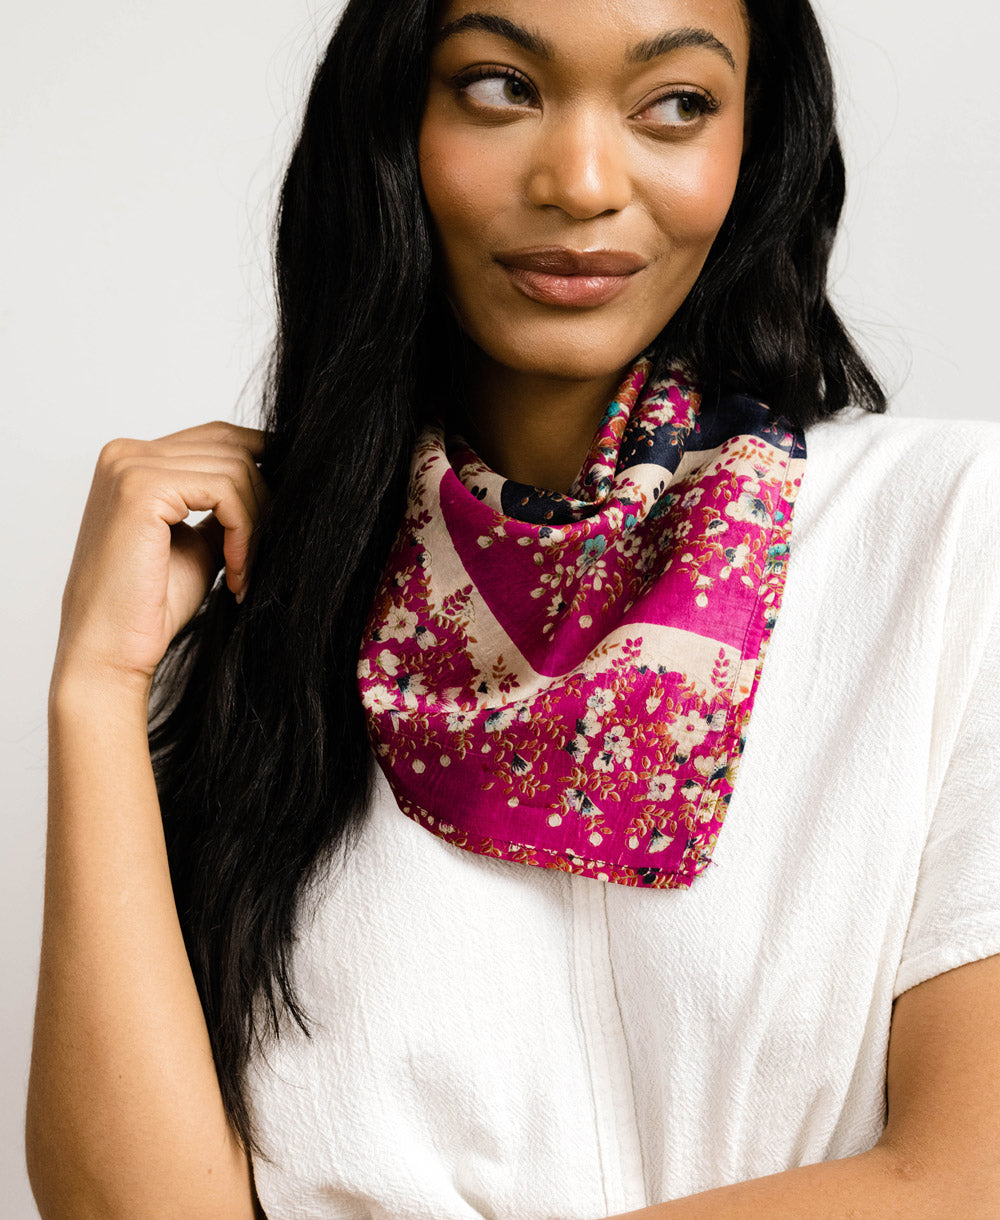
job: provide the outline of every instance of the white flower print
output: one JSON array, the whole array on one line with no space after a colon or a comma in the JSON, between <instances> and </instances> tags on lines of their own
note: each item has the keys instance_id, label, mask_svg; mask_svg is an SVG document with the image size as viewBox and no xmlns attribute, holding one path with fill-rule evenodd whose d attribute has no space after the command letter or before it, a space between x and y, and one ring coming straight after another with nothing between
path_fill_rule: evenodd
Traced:
<instances>
[{"instance_id":1,"label":"white flower print","mask_svg":"<svg viewBox=\"0 0 1000 1220\"><path fill-rule=\"evenodd\" d=\"M562 806L566 812L587 816L594 812L594 807L589 797L581 789L568 789L563 794L561 800Z\"/></svg>"},{"instance_id":2,"label":"white flower print","mask_svg":"<svg viewBox=\"0 0 1000 1220\"><path fill-rule=\"evenodd\" d=\"M676 723L672 728L672 734L677 742L677 755L679 759L687 759L693 750L702 745L708 733L714 726L712 722L706 721L704 717L696 714L692 714Z\"/></svg>"},{"instance_id":3,"label":"white flower print","mask_svg":"<svg viewBox=\"0 0 1000 1220\"><path fill-rule=\"evenodd\" d=\"M620 725L614 725L605 733L603 745L605 751L613 755L617 762L627 765L631 760L631 744L626 729Z\"/></svg>"},{"instance_id":4,"label":"white flower print","mask_svg":"<svg viewBox=\"0 0 1000 1220\"><path fill-rule=\"evenodd\" d=\"M394 694L387 686L380 684L376 684L368 689L366 693L366 701L376 713L387 711L396 707Z\"/></svg>"},{"instance_id":5,"label":"white flower print","mask_svg":"<svg viewBox=\"0 0 1000 1220\"><path fill-rule=\"evenodd\" d=\"M613 754L607 751L601 751L594 760L593 765L595 771L606 773L611 773L618 767L618 761Z\"/></svg>"},{"instance_id":6,"label":"white flower print","mask_svg":"<svg viewBox=\"0 0 1000 1220\"><path fill-rule=\"evenodd\" d=\"M744 568L750 557L750 546L746 543L742 543L735 548L733 557L731 561L731 566L740 569Z\"/></svg>"},{"instance_id":7,"label":"white flower print","mask_svg":"<svg viewBox=\"0 0 1000 1220\"><path fill-rule=\"evenodd\" d=\"M449 713L447 720L447 727L450 732L463 733L472 729L475 723L477 716L476 711L459 709Z\"/></svg>"},{"instance_id":8,"label":"white flower print","mask_svg":"<svg viewBox=\"0 0 1000 1220\"><path fill-rule=\"evenodd\" d=\"M608 577L607 562L604 557L594 558L585 554L578 560L578 575L589 578L595 591L599 591Z\"/></svg>"},{"instance_id":9,"label":"white flower print","mask_svg":"<svg viewBox=\"0 0 1000 1220\"><path fill-rule=\"evenodd\" d=\"M741 570L745 568L749 560L751 552L750 548L746 543L742 543L737 547L727 549L725 553L729 561L728 566L721 570L720 575L721 579L728 579L734 569Z\"/></svg>"},{"instance_id":10,"label":"white flower print","mask_svg":"<svg viewBox=\"0 0 1000 1220\"><path fill-rule=\"evenodd\" d=\"M403 642L413 637L417 627L417 616L400 605L390 608L382 633L384 639Z\"/></svg>"},{"instance_id":11,"label":"white flower print","mask_svg":"<svg viewBox=\"0 0 1000 1220\"><path fill-rule=\"evenodd\" d=\"M726 505L725 514L734 520L760 525L766 525L770 517L770 512L767 504L759 495L745 489L737 499Z\"/></svg>"},{"instance_id":12,"label":"white flower print","mask_svg":"<svg viewBox=\"0 0 1000 1220\"><path fill-rule=\"evenodd\" d=\"M624 510L620 504L612 504L606 511L605 518L612 540L622 532L625 527L625 514Z\"/></svg>"},{"instance_id":13,"label":"white flower print","mask_svg":"<svg viewBox=\"0 0 1000 1220\"><path fill-rule=\"evenodd\" d=\"M594 711L597 717L601 717L610 713L613 709L615 700L612 692L604 688L599 688L591 693L587 699L587 706Z\"/></svg>"},{"instance_id":14,"label":"white flower print","mask_svg":"<svg viewBox=\"0 0 1000 1220\"><path fill-rule=\"evenodd\" d=\"M403 698L407 708L416 708L418 704L418 699L427 694L427 687L422 677L418 674L396 676L396 684Z\"/></svg>"},{"instance_id":15,"label":"white flower print","mask_svg":"<svg viewBox=\"0 0 1000 1220\"><path fill-rule=\"evenodd\" d=\"M390 677L396 677L398 670L399 660L395 654L389 649L382 649L377 655L375 659L375 664L381 672L378 676L384 675Z\"/></svg>"},{"instance_id":16,"label":"white flower print","mask_svg":"<svg viewBox=\"0 0 1000 1220\"><path fill-rule=\"evenodd\" d=\"M649 845L648 849L651 854L663 851L673 840L675 836L670 835L666 835L654 827L651 832Z\"/></svg>"},{"instance_id":17,"label":"white flower print","mask_svg":"<svg viewBox=\"0 0 1000 1220\"><path fill-rule=\"evenodd\" d=\"M438 642L437 638L430 629L422 625L418 625L415 630L416 640L419 647L424 650L437 644Z\"/></svg>"},{"instance_id":18,"label":"white flower print","mask_svg":"<svg viewBox=\"0 0 1000 1220\"><path fill-rule=\"evenodd\" d=\"M689 509L695 507L699 504L704 493L704 489L700 487L696 487L690 489L684 496L681 502L682 509Z\"/></svg>"},{"instance_id":19,"label":"white flower print","mask_svg":"<svg viewBox=\"0 0 1000 1220\"><path fill-rule=\"evenodd\" d=\"M565 535L564 531L555 527L548 527L541 530L539 534L538 541L541 545L550 546L561 544L565 540Z\"/></svg>"},{"instance_id":20,"label":"white flower print","mask_svg":"<svg viewBox=\"0 0 1000 1220\"><path fill-rule=\"evenodd\" d=\"M515 721L516 711L512 705L500 708L489 714L484 723L484 729L498 734L504 732Z\"/></svg>"},{"instance_id":21,"label":"white flower print","mask_svg":"<svg viewBox=\"0 0 1000 1220\"><path fill-rule=\"evenodd\" d=\"M660 775L650 779L647 792L648 799L656 801L667 801L672 796L675 786L675 778L671 775Z\"/></svg>"},{"instance_id":22,"label":"white flower print","mask_svg":"<svg viewBox=\"0 0 1000 1220\"><path fill-rule=\"evenodd\" d=\"M585 737L581 735L577 735L568 742L565 748L575 762L582 763L587 753L589 747L589 743Z\"/></svg>"}]
</instances>

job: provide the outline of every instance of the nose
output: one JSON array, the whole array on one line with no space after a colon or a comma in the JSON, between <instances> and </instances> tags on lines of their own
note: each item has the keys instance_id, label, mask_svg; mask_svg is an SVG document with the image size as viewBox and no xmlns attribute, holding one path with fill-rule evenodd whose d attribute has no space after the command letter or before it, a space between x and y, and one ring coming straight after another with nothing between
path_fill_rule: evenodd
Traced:
<instances>
[{"instance_id":1,"label":"nose","mask_svg":"<svg viewBox=\"0 0 1000 1220\"><path fill-rule=\"evenodd\" d=\"M611 123L592 113L577 113L558 120L543 121L538 131L527 184L528 201L536 207L557 207L573 219L584 220L623 210L630 201L632 193L628 162L622 133Z\"/></svg>"}]
</instances>

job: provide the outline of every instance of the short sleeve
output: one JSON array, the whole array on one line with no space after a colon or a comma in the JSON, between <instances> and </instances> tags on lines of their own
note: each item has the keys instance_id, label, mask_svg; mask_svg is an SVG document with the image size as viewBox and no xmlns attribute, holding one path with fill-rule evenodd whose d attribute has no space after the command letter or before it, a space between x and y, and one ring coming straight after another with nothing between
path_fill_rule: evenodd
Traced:
<instances>
[{"instance_id":1,"label":"short sleeve","mask_svg":"<svg viewBox=\"0 0 1000 1220\"><path fill-rule=\"evenodd\" d=\"M980 664L972 685L931 821L921 861L915 897L894 988L894 997L935 975L1000 952L1000 694L1000 614L994 613ZM961 619L953 629L962 630Z\"/></svg>"}]
</instances>

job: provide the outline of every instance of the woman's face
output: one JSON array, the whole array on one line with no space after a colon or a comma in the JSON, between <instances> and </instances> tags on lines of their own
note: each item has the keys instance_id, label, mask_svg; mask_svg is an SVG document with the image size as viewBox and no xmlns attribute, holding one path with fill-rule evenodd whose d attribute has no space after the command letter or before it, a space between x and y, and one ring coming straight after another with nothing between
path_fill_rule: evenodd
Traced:
<instances>
[{"instance_id":1,"label":"woman's face","mask_svg":"<svg viewBox=\"0 0 1000 1220\"><path fill-rule=\"evenodd\" d=\"M692 288L730 206L744 146L744 98L750 37L740 0L445 0L439 14L419 146L422 181L438 244L444 288L466 333L492 360L521 372L581 380L606 377L627 365L664 327Z\"/></svg>"}]
</instances>

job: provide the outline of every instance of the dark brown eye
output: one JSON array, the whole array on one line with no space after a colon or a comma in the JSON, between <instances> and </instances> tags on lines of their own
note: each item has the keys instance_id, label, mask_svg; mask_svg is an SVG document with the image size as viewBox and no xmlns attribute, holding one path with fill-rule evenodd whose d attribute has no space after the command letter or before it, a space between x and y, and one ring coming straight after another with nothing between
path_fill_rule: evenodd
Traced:
<instances>
[{"instance_id":1,"label":"dark brown eye","mask_svg":"<svg viewBox=\"0 0 1000 1220\"><path fill-rule=\"evenodd\" d=\"M533 100L533 93L527 82L509 73L496 71L479 73L474 79L460 82L460 87L465 94L481 105L502 108L524 108L530 106Z\"/></svg>"},{"instance_id":2,"label":"dark brown eye","mask_svg":"<svg viewBox=\"0 0 1000 1220\"><path fill-rule=\"evenodd\" d=\"M704 116L712 107L708 99L694 92L672 94L661 98L646 109L644 113L652 117L654 121L666 126L679 126L692 125Z\"/></svg>"}]
</instances>

